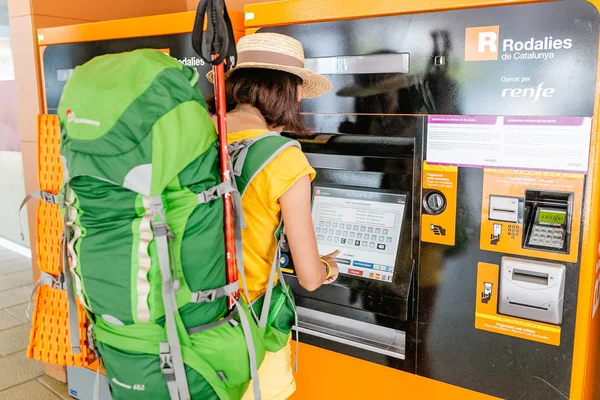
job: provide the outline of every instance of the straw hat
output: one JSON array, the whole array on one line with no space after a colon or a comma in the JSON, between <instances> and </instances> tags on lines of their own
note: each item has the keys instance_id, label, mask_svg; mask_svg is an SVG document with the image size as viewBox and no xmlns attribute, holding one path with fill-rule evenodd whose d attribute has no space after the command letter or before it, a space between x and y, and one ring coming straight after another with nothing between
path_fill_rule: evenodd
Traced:
<instances>
[{"instance_id":1,"label":"straw hat","mask_svg":"<svg viewBox=\"0 0 600 400\"><path fill-rule=\"evenodd\" d=\"M241 38L237 45L238 58L236 66L226 73L226 77L237 69L248 68L261 68L284 71L295 75L303 79L302 92L303 98L313 98L324 94L331 90L332 84L329 80L322 76L304 68L304 52L302 44L297 40L289 36L275 33L256 33ZM209 82L214 83L212 70L206 75Z\"/></svg>"}]
</instances>

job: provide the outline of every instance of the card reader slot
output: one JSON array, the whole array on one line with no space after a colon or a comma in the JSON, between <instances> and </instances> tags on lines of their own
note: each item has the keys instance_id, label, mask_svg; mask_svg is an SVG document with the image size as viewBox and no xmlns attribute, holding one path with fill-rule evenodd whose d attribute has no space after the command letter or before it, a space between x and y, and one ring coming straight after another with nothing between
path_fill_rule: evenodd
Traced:
<instances>
[{"instance_id":1,"label":"card reader slot","mask_svg":"<svg viewBox=\"0 0 600 400\"><path fill-rule=\"evenodd\" d=\"M398 359L405 359L405 352L406 336L405 332L400 331L347 318L302 307L297 307L299 322L299 326L294 328L299 332L322 338L328 340L381 354Z\"/></svg>"},{"instance_id":2,"label":"card reader slot","mask_svg":"<svg viewBox=\"0 0 600 400\"><path fill-rule=\"evenodd\" d=\"M549 275L545 273L542 273L534 271L529 271L514 269L513 271L512 278L514 281L518 281L528 283L536 284L546 286L548 285Z\"/></svg>"}]
</instances>

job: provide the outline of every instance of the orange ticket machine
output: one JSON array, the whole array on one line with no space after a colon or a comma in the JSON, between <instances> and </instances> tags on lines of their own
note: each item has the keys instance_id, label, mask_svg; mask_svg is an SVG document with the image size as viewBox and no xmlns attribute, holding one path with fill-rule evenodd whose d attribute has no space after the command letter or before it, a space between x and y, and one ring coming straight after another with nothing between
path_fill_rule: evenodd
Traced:
<instances>
[{"instance_id":1,"label":"orange ticket machine","mask_svg":"<svg viewBox=\"0 0 600 400\"><path fill-rule=\"evenodd\" d=\"M331 79L334 89L320 98L304 100L301 107L313 135L299 139L317 175L312 188L313 220L321 254L340 249L337 260L341 273L337 282L314 292L303 291L294 275L293 259L285 250L280 263L295 293L299 316L300 361L295 399L482 398L529 399L600 399L599 337L600 269L598 259L599 199L599 26L598 1L506 1L488 0L426 1L293 0L247 5L245 9L246 33L275 32L291 35L304 44L307 67Z\"/></svg>"}]
</instances>

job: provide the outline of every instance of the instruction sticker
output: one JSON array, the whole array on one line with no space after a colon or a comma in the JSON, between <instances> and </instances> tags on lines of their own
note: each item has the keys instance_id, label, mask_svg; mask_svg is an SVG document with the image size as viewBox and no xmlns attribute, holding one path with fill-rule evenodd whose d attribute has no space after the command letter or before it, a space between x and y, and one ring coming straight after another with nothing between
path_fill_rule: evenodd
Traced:
<instances>
[{"instance_id":1,"label":"instruction sticker","mask_svg":"<svg viewBox=\"0 0 600 400\"><path fill-rule=\"evenodd\" d=\"M576 117L535 117L469 116L428 116L427 148L427 160L429 164L452 165L468 167L514 168L545 171L587 173L592 118Z\"/></svg>"},{"instance_id":2,"label":"instruction sticker","mask_svg":"<svg viewBox=\"0 0 600 400\"><path fill-rule=\"evenodd\" d=\"M560 346L561 327L554 325L537 322L498 314L499 270L499 265L480 262L478 265L475 322L475 328L481 330L518 338L556 346Z\"/></svg>"},{"instance_id":3,"label":"instruction sticker","mask_svg":"<svg viewBox=\"0 0 600 400\"><path fill-rule=\"evenodd\" d=\"M423 163L423 184L424 208L428 202L432 203L431 207L426 207L422 214L421 229L421 240L425 242L452 246L455 244L456 222L456 210L457 182L458 168L454 166L444 166L430 165L426 162ZM430 208L430 212L426 209Z\"/></svg>"}]
</instances>

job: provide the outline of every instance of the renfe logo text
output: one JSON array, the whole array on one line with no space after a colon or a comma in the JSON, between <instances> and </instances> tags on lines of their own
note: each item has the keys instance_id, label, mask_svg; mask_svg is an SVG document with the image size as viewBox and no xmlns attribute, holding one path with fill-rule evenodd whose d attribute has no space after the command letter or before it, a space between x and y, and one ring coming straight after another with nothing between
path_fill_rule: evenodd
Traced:
<instances>
[{"instance_id":1,"label":"renfe logo text","mask_svg":"<svg viewBox=\"0 0 600 400\"><path fill-rule=\"evenodd\" d=\"M538 101L541 96L546 98L553 97L555 90L554 88L544 88L545 82L541 82L536 88L506 88L502 90L502 97L521 98L530 98L534 103Z\"/></svg>"}]
</instances>

